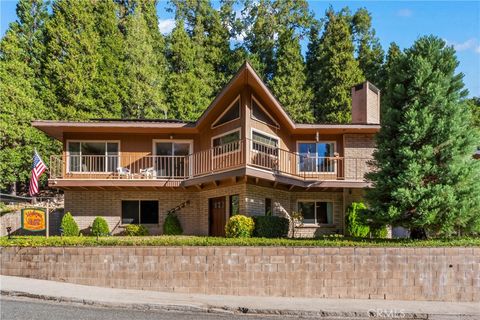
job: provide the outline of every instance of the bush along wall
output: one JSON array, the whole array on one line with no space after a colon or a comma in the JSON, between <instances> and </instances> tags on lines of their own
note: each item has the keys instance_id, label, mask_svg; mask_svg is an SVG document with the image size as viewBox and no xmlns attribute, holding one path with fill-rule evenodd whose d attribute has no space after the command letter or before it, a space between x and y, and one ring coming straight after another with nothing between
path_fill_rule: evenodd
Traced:
<instances>
[{"instance_id":1,"label":"bush along wall","mask_svg":"<svg viewBox=\"0 0 480 320\"><path fill-rule=\"evenodd\" d=\"M254 216L253 218L255 225L253 236L257 237L274 238L284 238L288 236L289 228L289 221L287 218L276 216Z\"/></svg>"}]
</instances>

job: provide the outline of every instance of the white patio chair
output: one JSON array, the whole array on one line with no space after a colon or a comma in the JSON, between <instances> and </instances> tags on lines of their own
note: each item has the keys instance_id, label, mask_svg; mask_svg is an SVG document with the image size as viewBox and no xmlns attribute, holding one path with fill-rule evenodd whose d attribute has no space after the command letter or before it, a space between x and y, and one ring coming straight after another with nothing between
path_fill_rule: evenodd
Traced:
<instances>
[{"instance_id":1,"label":"white patio chair","mask_svg":"<svg viewBox=\"0 0 480 320\"><path fill-rule=\"evenodd\" d=\"M125 177L127 178L131 178L131 173L130 169L123 167L117 167L117 174L118 174L120 178Z\"/></svg>"},{"instance_id":2,"label":"white patio chair","mask_svg":"<svg viewBox=\"0 0 480 320\"><path fill-rule=\"evenodd\" d=\"M151 179L156 178L156 171L154 167L148 167L150 168L140 169L140 174L144 177L148 179Z\"/></svg>"}]
</instances>

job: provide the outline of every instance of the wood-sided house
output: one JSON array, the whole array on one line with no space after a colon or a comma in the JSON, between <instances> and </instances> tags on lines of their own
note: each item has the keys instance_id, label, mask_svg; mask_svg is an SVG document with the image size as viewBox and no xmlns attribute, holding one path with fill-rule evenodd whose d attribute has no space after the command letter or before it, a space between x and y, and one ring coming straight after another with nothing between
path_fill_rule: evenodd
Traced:
<instances>
[{"instance_id":1,"label":"wood-sided house","mask_svg":"<svg viewBox=\"0 0 480 320\"><path fill-rule=\"evenodd\" d=\"M49 186L65 191L65 212L71 212L81 229L88 230L96 216L105 216L113 233L120 233L126 224L142 224L147 226L153 234L160 234L167 212L175 210L181 222L185 234L223 236L226 220L233 214L258 215L273 214L287 217L294 211L302 211L305 224L297 234L307 236L344 232L344 213L350 203L361 198L368 185L364 178L375 146L374 137L380 128L380 93L376 87L366 82L352 88L352 124L298 124L291 119L249 64L245 63L196 122L168 120L116 120L106 119L81 122L61 121L34 121L33 126L63 142L63 154L51 157Z\"/></svg>"}]
</instances>

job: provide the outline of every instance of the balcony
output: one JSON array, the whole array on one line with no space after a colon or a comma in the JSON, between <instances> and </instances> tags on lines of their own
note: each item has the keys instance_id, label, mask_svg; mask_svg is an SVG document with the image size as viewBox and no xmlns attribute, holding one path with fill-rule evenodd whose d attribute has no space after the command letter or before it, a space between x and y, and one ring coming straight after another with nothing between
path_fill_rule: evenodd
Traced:
<instances>
[{"instance_id":1,"label":"balcony","mask_svg":"<svg viewBox=\"0 0 480 320\"><path fill-rule=\"evenodd\" d=\"M242 168L247 168L270 174L276 177L280 176L305 181L364 181L364 174L372 169L367 158L320 157L301 154L244 139L221 146L208 149L185 156L167 156L147 155L143 153L122 153L118 155L97 156L87 155L52 156L50 166L50 179L54 180L63 179L86 180L92 179L99 180L119 180L153 181L157 180L183 181Z\"/></svg>"}]
</instances>

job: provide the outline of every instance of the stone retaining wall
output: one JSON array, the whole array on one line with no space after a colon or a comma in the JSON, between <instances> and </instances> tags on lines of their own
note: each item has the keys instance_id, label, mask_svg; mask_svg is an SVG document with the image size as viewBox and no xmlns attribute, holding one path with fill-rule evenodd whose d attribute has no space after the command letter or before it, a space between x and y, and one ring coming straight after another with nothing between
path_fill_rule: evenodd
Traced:
<instances>
[{"instance_id":1,"label":"stone retaining wall","mask_svg":"<svg viewBox=\"0 0 480 320\"><path fill-rule=\"evenodd\" d=\"M243 295L342 298L459 301L480 301L480 248L330 248L280 247L100 247L30 248L6 247L1 249L1 274L109 287L193 293Z\"/></svg>"}]
</instances>

